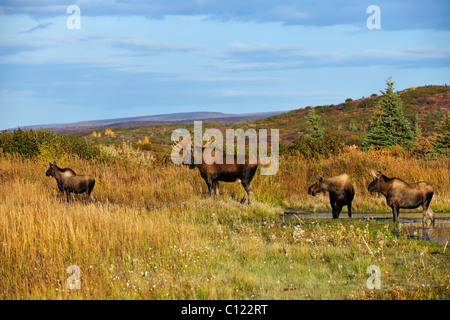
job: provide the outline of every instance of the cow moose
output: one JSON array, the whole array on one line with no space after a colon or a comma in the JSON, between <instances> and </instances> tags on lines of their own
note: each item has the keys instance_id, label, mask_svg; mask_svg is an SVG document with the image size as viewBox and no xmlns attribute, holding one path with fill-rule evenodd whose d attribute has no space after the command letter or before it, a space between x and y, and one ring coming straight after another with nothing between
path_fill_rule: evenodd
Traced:
<instances>
[{"instance_id":1,"label":"cow moose","mask_svg":"<svg viewBox=\"0 0 450 320\"><path fill-rule=\"evenodd\" d=\"M392 208L393 214L393 221L398 223L399 217L399 208L414 209L422 205L423 211L423 222L424 228L427 224L427 220L430 219L433 226L435 222L434 214L432 210L429 206L434 193L434 189L432 185L426 182L407 183L397 177L389 178L384 175L386 169L376 172L372 169L370 173L374 176L374 180L368 185L368 192L378 192L384 195L388 205Z\"/></svg>"},{"instance_id":2,"label":"cow moose","mask_svg":"<svg viewBox=\"0 0 450 320\"><path fill-rule=\"evenodd\" d=\"M247 155L245 158L245 162L241 164L238 163L236 154L235 153L233 163L226 163L226 153L220 151L214 150L214 152L220 152L219 156L223 157L222 163L213 163L209 164L204 161L204 151L210 144L214 142L214 138L200 147L194 146L193 140L191 138L191 157L189 162L188 159L183 159L183 164L188 165L190 169L198 168L201 176L207 184L210 196L214 194L219 195L219 181L228 182L240 182L245 190L241 203L245 203L247 199L250 205L253 192L251 182L257 170L258 164L251 164ZM201 151L202 157L202 160L200 164L194 164L194 151ZM173 148L179 151L183 144L185 148L185 141L181 139L174 143Z\"/></svg>"},{"instance_id":3,"label":"cow moose","mask_svg":"<svg viewBox=\"0 0 450 320\"><path fill-rule=\"evenodd\" d=\"M49 167L46 173L46 176L50 176L56 179L58 188L61 195L66 194L67 202L70 202L70 194L73 193L77 194L86 193L86 200L89 200L93 189L95 184L95 180L92 176L86 175L77 175L72 169L68 168L63 169L57 166L56 160L53 164L48 161Z\"/></svg>"},{"instance_id":4,"label":"cow moose","mask_svg":"<svg viewBox=\"0 0 450 320\"><path fill-rule=\"evenodd\" d=\"M322 177L315 175L318 181L312 185L308 189L308 194L314 196L318 193L322 192L324 193L329 192L329 197L332 210L333 220L338 218L343 206L347 206L348 210L348 215L351 219L351 204L355 194L353 185L348 175L344 173L340 175L332 177Z\"/></svg>"}]
</instances>

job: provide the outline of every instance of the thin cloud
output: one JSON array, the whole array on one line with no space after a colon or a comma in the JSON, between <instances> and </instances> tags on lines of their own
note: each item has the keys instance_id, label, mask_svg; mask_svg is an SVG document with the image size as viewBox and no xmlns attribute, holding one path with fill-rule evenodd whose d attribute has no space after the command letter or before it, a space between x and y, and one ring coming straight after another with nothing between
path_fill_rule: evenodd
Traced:
<instances>
[{"instance_id":1,"label":"thin cloud","mask_svg":"<svg viewBox=\"0 0 450 320\"><path fill-rule=\"evenodd\" d=\"M266 97L275 97L280 96L287 97L300 96L298 97L333 96L339 96L339 93L331 91L310 91L306 92L302 91L266 91L244 90L235 90L229 89L227 90L219 90L214 92L215 95L221 97L249 97L253 96Z\"/></svg>"},{"instance_id":2,"label":"thin cloud","mask_svg":"<svg viewBox=\"0 0 450 320\"><path fill-rule=\"evenodd\" d=\"M324 26L351 25L365 28L368 16L366 9L370 3L358 1L352 1L346 5L343 1L332 0L312 1L285 0L281 6L279 0L250 0L246 1L236 0L212 0L208 1L188 0L177 0L167 1L159 0L147 1L125 0L120 2L108 1L80 1L75 2L80 6L83 15L96 16L128 16L133 15L144 16L151 19L164 19L169 16L204 16L206 20L227 21L232 20L246 22L269 23L280 23L284 25ZM447 1L411 0L378 0L376 4L381 8L382 20L382 29L389 30L422 29L450 29L450 23L448 19L450 11ZM0 7L0 11L4 14L26 14L37 17L59 16L66 15L67 2L62 0L41 0L38 4L27 1L5 0Z\"/></svg>"},{"instance_id":3,"label":"thin cloud","mask_svg":"<svg viewBox=\"0 0 450 320\"><path fill-rule=\"evenodd\" d=\"M335 67L374 66L389 65L395 67L426 65L430 67L446 66L450 64L450 48L422 47L395 49L368 49L356 48L350 51L342 50L339 51L333 48L327 49L322 49L300 45L245 44L233 43L225 52L227 58L221 66L225 70L230 71L284 69L290 69L324 67Z\"/></svg>"},{"instance_id":4,"label":"thin cloud","mask_svg":"<svg viewBox=\"0 0 450 320\"><path fill-rule=\"evenodd\" d=\"M20 34L24 34L31 33L37 30L44 29L45 29L52 25L54 23L50 22L47 22L49 23L43 23L39 24L36 26L28 30L19 32Z\"/></svg>"}]
</instances>

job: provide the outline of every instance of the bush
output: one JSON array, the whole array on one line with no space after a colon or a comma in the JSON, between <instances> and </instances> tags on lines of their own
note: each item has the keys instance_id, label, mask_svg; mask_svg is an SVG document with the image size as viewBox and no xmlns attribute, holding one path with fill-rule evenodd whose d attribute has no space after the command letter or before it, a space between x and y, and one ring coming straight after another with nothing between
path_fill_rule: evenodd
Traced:
<instances>
[{"instance_id":1,"label":"bush","mask_svg":"<svg viewBox=\"0 0 450 320\"><path fill-rule=\"evenodd\" d=\"M305 158L316 158L320 156L333 156L337 155L343 150L344 144L339 136L333 135L324 135L322 140L314 139L304 135L299 136L301 137L296 138L293 142L286 150L286 154L297 155L301 155Z\"/></svg>"},{"instance_id":2,"label":"bush","mask_svg":"<svg viewBox=\"0 0 450 320\"><path fill-rule=\"evenodd\" d=\"M343 104L342 110L346 111L350 110L352 106L352 101L354 101L350 98L347 98L345 101L344 106Z\"/></svg>"},{"instance_id":3,"label":"bush","mask_svg":"<svg viewBox=\"0 0 450 320\"><path fill-rule=\"evenodd\" d=\"M25 129L18 128L12 131L4 131L0 132L0 147L3 153L13 154L22 156L26 158L38 158L44 160L59 160L64 159L70 156L77 156L80 158L90 160L88 159L97 158L100 154L100 150L83 139L68 135L58 135L52 131L40 129L39 130Z\"/></svg>"}]
</instances>

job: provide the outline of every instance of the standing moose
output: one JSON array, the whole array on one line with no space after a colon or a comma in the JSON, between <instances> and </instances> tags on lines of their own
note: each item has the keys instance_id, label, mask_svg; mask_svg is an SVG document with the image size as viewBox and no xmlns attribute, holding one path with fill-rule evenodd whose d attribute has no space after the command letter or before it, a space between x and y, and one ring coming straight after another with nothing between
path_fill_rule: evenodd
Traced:
<instances>
[{"instance_id":1,"label":"standing moose","mask_svg":"<svg viewBox=\"0 0 450 320\"><path fill-rule=\"evenodd\" d=\"M344 173L340 175L332 177L322 177L315 175L318 181L312 185L308 189L308 194L314 196L318 193L322 192L324 193L329 192L329 196L330 202L332 209L332 214L334 219L338 218L343 206L347 206L348 210L348 215L351 219L351 204L355 194L353 185L348 175Z\"/></svg>"},{"instance_id":2,"label":"standing moose","mask_svg":"<svg viewBox=\"0 0 450 320\"><path fill-rule=\"evenodd\" d=\"M237 156L235 153L233 163L226 163L226 154L220 151L214 151L216 152L220 152L223 157L222 163L213 163L209 164L204 161L204 150L214 141L213 139L201 146L202 161L199 165L194 163L194 151L199 147L195 147L192 138L191 141L191 152L190 159L184 159L183 164L189 165L190 169L198 168L202 178L204 179L208 187L209 193L211 196L214 192L217 196L219 193L219 181L228 182L240 182L245 190L244 195L241 201L244 204L248 197L248 204L251 204L251 198L253 193L252 189L251 182L257 170L258 164L251 164L247 155L245 158L245 163L239 164L237 160ZM176 143L175 141L173 148L179 151L182 145L184 148L187 140L179 139Z\"/></svg>"},{"instance_id":3,"label":"standing moose","mask_svg":"<svg viewBox=\"0 0 450 320\"><path fill-rule=\"evenodd\" d=\"M58 188L61 195L65 192L68 203L70 200L70 193L74 193L79 194L86 192L86 200L90 199L90 196L95 184L95 180L92 176L86 175L77 175L72 169L68 168L61 169L57 165L55 160L53 164L48 161L49 167L46 173L46 176L50 176L56 179Z\"/></svg>"},{"instance_id":4,"label":"standing moose","mask_svg":"<svg viewBox=\"0 0 450 320\"><path fill-rule=\"evenodd\" d=\"M427 220L430 219L433 226L435 222L434 214L429 206L434 193L434 189L432 185L426 182L407 183L398 178L389 178L384 175L386 169L376 172L372 169L370 173L374 176L374 180L368 185L368 192L379 192L385 196L388 205L392 208L393 214L393 221L398 223L399 217L399 208L412 209L422 206L423 210L423 222L424 228L427 224Z\"/></svg>"}]
</instances>

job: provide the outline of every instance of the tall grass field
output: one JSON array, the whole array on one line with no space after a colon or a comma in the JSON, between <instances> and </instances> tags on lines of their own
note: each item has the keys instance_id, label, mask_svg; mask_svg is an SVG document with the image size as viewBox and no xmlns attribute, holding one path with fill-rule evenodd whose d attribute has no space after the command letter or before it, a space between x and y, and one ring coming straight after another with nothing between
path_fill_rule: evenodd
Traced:
<instances>
[{"instance_id":1,"label":"tall grass field","mask_svg":"<svg viewBox=\"0 0 450 320\"><path fill-rule=\"evenodd\" d=\"M108 161L67 157L60 160L59 167L69 167L79 174L91 174L96 180L92 199L88 201L78 195L69 203L59 193L54 179L45 175L48 166L45 159L20 157L3 154L0 158L0 299L450 299L450 249L434 242L408 239L402 231L402 224L394 224L391 219L381 221L346 219L285 219L285 210L308 211L330 211L328 196L311 197L307 193L308 186L315 182L314 174L335 175L346 172L356 187L353 212L391 212L383 196L368 193L367 186L371 181L370 169L386 168L386 176L397 176L408 182L423 180L434 185L436 191L430 206L436 212L450 212L450 162L448 157L432 158L410 158L377 151L365 152L348 147L338 157L309 160L294 156L281 158L279 173L273 176L256 175L253 181L254 201L250 206L239 202L244 192L239 183L220 183L220 196L208 196L206 185L197 171L171 164L158 165L153 158L127 158L122 155L110 156ZM369 289L367 267L377 265L381 271L381 289ZM77 266L79 287L73 288L74 271L69 266Z\"/></svg>"}]
</instances>

